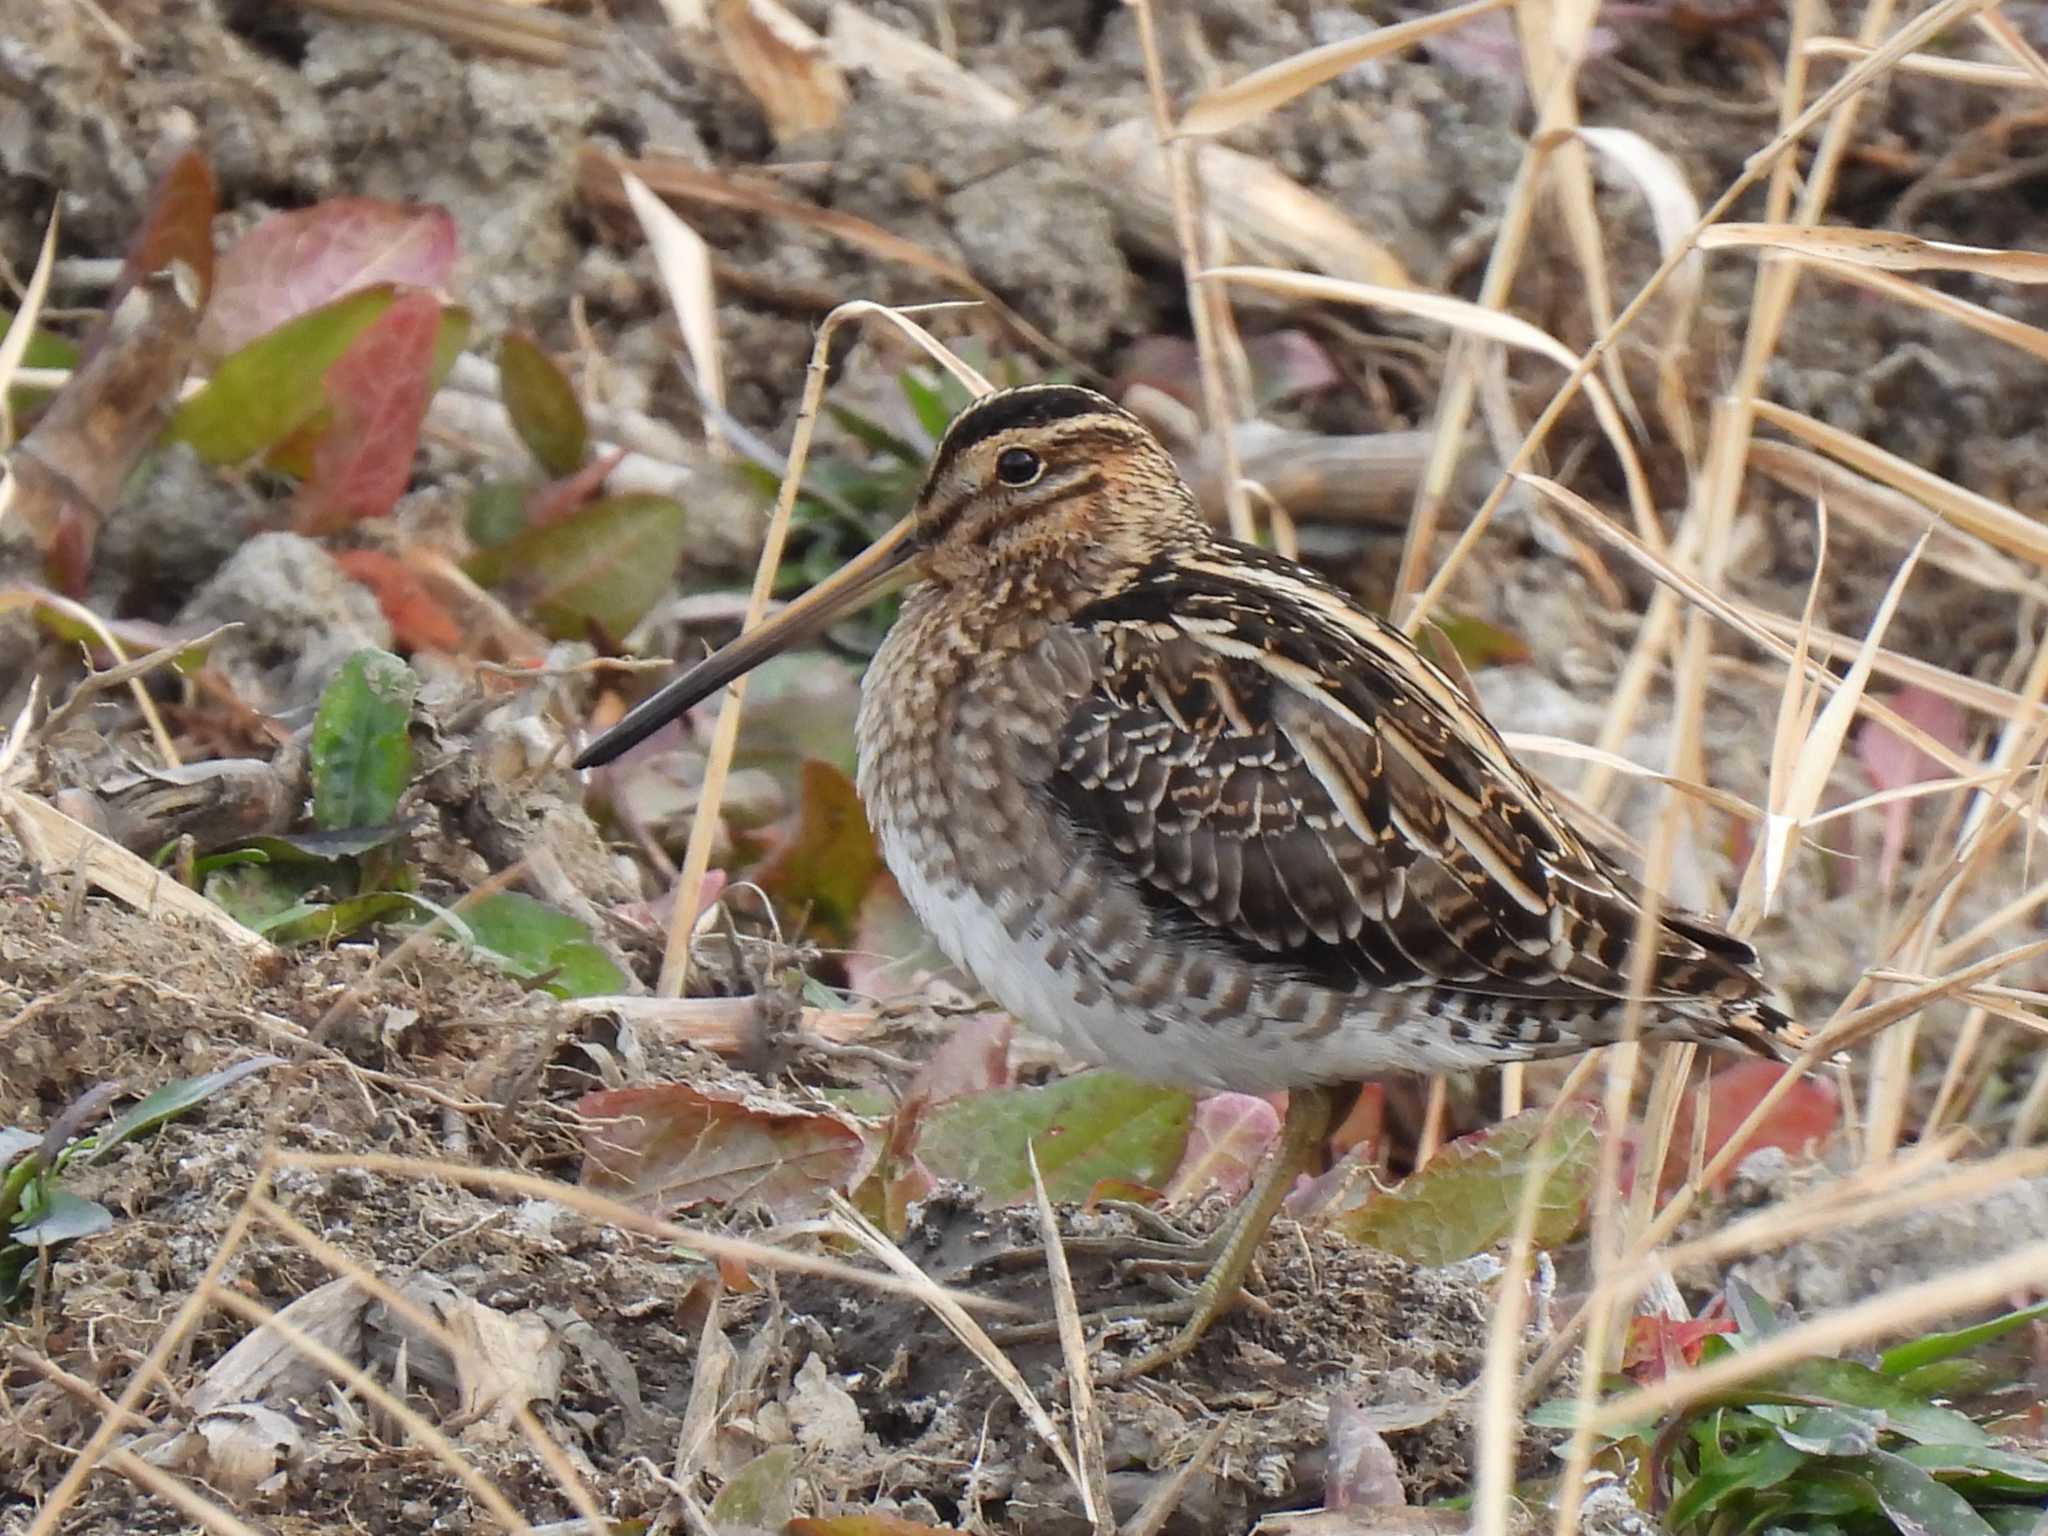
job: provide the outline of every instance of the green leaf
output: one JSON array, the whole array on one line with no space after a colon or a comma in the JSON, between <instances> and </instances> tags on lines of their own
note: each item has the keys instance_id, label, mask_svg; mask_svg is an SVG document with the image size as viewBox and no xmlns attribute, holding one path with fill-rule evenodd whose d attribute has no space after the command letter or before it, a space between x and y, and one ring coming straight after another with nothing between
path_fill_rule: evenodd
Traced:
<instances>
[{"instance_id":1,"label":"green leaf","mask_svg":"<svg viewBox=\"0 0 2048 1536\"><path fill-rule=\"evenodd\" d=\"M566 998L614 994L627 990L630 980L591 937L581 921L519 892L500 891L464 907L460 914L484 956L522 980L552 974L545 988L556 996Z\"/></svg>"},{"instance_id":2,"label":"green leaf","mask_svg":"<svg viewBox=\"0 0 2048 1536\"><path fill-rule=\"evenodd\" d=\"M350 656L324 690L313 727L310 759L315 823L326 830L381 827L392 820L411 773L410 716L419 681L405 661L385 651L365 647Z\"/></svg>"},{"instance_id":3,"label":"green leaf","mask_svg":"<svg viewBox=\"0 0 2048 1536\"><path fill-rule=\"evenodd\" d=\"M1889 1420L1887 1427L1912 1440L1925 1444L1988 1445L1989 1435L1965 1415L1920 1399L1889 1378L1851 1360L1807 1359L1757 1379L1756 1388L1795 1394L1853 1408L1882 1410Z\"/></svg>"},{"instance_id":4,"label":"green leaf","mask_svg":"<svg viewBox=\"0 0 2048 1536\"><path fill-rule=\"evenodd\" d=\"M1981 1359L1969 1358L1951 1358L1916 1367L1895 1377L1901 1386L1917 1397L1930 1400L1944 1399L1953 1400L1987 1392L2012 1381L2016 1374L2014 1370L1993 1365Z\"/></svg>"},{"instance_id":5,"label":"green leaf","mask_svg":"<svg viewBox=\"0 0 2048 1536\"><path fill-rule=\"evenodd\" d=\"M670 587L689 533L686 509L671 498L651 495L622 495L599 500L559 523L527 531L471 558L466 572L484 586L512 589L525 598L541 628L556 638L589 639L594 628L608 643L617 644Z\"/></svg>"},{"instance_id":6,"label":"green leaf","mask_svg":"<svg viewBox=\"0 0 2048 1536\"><path fill-rule=\"evenodd\" d=\"M780 1445L765 1452L740 1467L719 1492L710 1509L710 1523L721 1530L732 1525L780 1533L793 1516L792 1488L797 1458L796 1446Z\"/></svg>"},{"instance_id":7,"label":"green leaf","mask_svg":"<svg viewBox=\"0 0 2048 1536\"><path fill-rule=\"evenodd\" d=\"M536 488L532 485L495 479L477 485L471 493L465 509L465 531L479 550L490 549L503 544L527 531L530 523L528 503Z\"/></svg>"},{"instance_id":8,"label":"green leaf","mask_svg":"<svg viewBox=\"0 0 2048 1536\"><path fill-rule=\"evenodd\" d=\"M827 401L824 409L840 427L869 450L909 467L923 468L928 456L926 452L867 416L844 405Z\"/></svg>"},{"instance_id":9,"label":"green leaf","mask_svg":"<svg viewBox=\"0 0 2048 1536\"><path fill-rule=\"evenodd\" d=\"M1446 1145L1429 1163L1391 1190L1372 1192L1360 1206L1332 1217L1331 1226L1347 1237L1422 1265L1442 1265L1468 1258L1511 1237L1526 1177L1542 1177L1534 1239L1539 1246L1554 1246L1568 1240L1579 1228L1591 1191L1597 1155L1596 1123L1590 1111L1570 1106L1560 1112L1548 1138L1542 1134L1547 1110L1531 1110Z\"/></svg>"},{"instance_id":10,"label":"green leaf","mask_svg":"<svg viewBox=\"0 0 2048 1536\"><path fill-rule=\"evenodd\" d=\"M1883 1410L1838 1407L1792 1409L1784 1413L1781 1422L1773 1420L1780 1436L1788 1445L1809 1455L1826 1456L1850 1456L1861 1455L1875 1449L1887 1421Z\"/></svg>"},{"instance_id":11,"label":"green leaf","mask_svg":"<svg viewBox=\"0 0 2048 1536\"><path fill-rule=\"evenodd\" d=\"M396 917L414 907L413 899L401 892L377 891L330 903L301 903L250 925L256 931L280 945L330 941L362 930L378 922Z\"/></svg>"},{"instance_id":12,"label":"green leaf","mask_svg":"<svg viewBox=\"0 0 2048 1536\"><path fill-rule=\"evenodd\" d=\"M250 1058L200 1077L178 1079L164 1085L130 1107L94 1138L88 1162L101 1162L117 1147L136 1136L156 1128L199 1105L240 1080L285 1062L283 1058L266 1055Z\"/></svg>"},{"instance_id":13,"label":"green leaf","mask_svg":"<svg viewBox=\"0 0 2048 1536\"><path fill-rule=\"evenodd\" d=\"M1882 1352L1877 1368L1886 1376L1899 1377L1918 1368L1971 1351L2048 1315L2048 1300L1959 1330L1927 1334Z\"/></svg>"},{"instance_id":14,"label":"green leaf","mask_svg":"<svg viewBox=\"0 0 2048 1536\"><path fill-rule=\"evenodd\" d=\"M1731 1277L1724 1290L1731 1311L1739 1326L1736 1335L1724 1335L1735 1349L1742 1349L1782 1332L1789 1325L1778 1317L1767 1299L1739 1277Z\"/></svg>"},{"instance_id":15,"label":"green leaf","mask_svg":"<svg viewBox=\"0 0 2048 1536\"><path fill-rule=\"evenodd\" d=\"M1032 1143L1050 1198L1063 1201L1084 1201L1103 1180L1121 1180L1153 1188L1162 1187L1184 1154L1195 1105L1191 1094L1140 1083L1111 1072L1097 1070L1040 1087L1010 1089L958 1099L935 1107L926 1118L916 1153L934 1175L978 1186L991 1204L1032 1198L1033 1187L1024 1149Z\"/></svg>"},{"instance_id":16,"label":"green leaf","mask_svg":"<svg viewBox=\"0 0 2048 1536\"><path fill-rule=\"evenodd\" d=\"M274 864L313 864L328 865L338 860L357 857L400 841L410 829L405 823L391 823L379 826L351 827L325 831L277 834L247 839L224 852L257 855L259 861Z\"/></svg>"},{"instance_id":17,"label":"green leaf","mask_svg":"<svg viewBox=\"0 0 2048 1536\"><path fill-rule=\"evenodd\" d=\"M583 464L589 449L589 430L585 413L569 380L530 336L516 331L507 335L501 344L498 361L501 397L516 432L542 468L552 477L570 476Z\"/></svg>"},{"instance_id":18,"label":"green leaf","mask_svg":"<svg viewBox=\"0 0 2048 1536\"><path fill-rule=\"evenodd\" d=\"M2048 1496L2048 1461L1991 1446L1975 1445L1916 1445L1901 1448L1896 1454L1902 1459L1948 1482L1967 1481L1980 1484L1993 1491Z\"/></svg>"},{"instance_id":19,"label":"green leaf","mask_svg":"<svg viewBox=\"0 0 2048 1536\"><path fill-rule=\"evenodd\" d=\"M1517 634L1472 615L1448 615L1433 622L1442 633L1461 662L1467 667L1475 670L1493 666L1522 664L1531 660L1532 652L1528 642Z\"/></svg>"},{"instance_id":20,"label":"green leaf","mask_svg":"<svg viewBox=\"0 0 2048 1536\"><path fill-rule=\"evenodd\" d=\"M101 1204L60 1189L51 1189L45 1206L31 1219L7 1232L7 1240L27 1247L48 1247L105 1232L115 1224L112 1214Z\"/></svg>"},{"instance_id":21,"label":"green leaf","mask_svg":"<svg viewBox=\"0 0 2048 1536\"><path fill-rule=\"evenodd\" d=\"M237 351L221 364L204 388L180 405L166 432L170 440L186 442L211 464L235 466L255 458L285 440L327 406L323 381L327 370L359 335L393 303L397 291L388 284L353 293L291 321Z\"/></svg>"},{"instance_id":22,"label":"green leaf","mask_svg":"<svg viewBox=\"0 0 2048 1536\"><path fill-rule=\"evenodd\" d=\"M1748 1491L1772 1488L1782 1483L1807 1464L1807 1456L1774 1437L1760 1441L1743 1452L1720 1459L1686 1484L1673 1500L1664 1518L1667 1529L1680 1532L1709 1516L1733 1496Z\"/></svg>"},{"instance_id":23,"label":"green leaf","mask_svg":"<svg viewBox=\"0 0 2048 1536\"><path fill-rule=\"evenodd\" d=\"M1967 1498L1902 1457L1877 1451L1856 1464L1866 1475L1884 1509L1902 1536L1997 1536L1992 1527L1975 1511Z\"/></svg>"}]
</instances>

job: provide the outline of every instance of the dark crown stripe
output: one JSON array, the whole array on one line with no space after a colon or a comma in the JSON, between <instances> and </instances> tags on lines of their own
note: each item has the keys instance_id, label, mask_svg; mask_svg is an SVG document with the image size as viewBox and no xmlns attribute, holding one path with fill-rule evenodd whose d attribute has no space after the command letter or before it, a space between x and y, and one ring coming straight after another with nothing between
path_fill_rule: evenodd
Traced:
<instances>
[{"instance_id":1,"label":"dark crown stripe","mask_svg":"<svg viewBox=\"0 0 2048 1536\"><path fill-rule=\"evenodd\" d=\"M961 413L948 428L937 449L926 482L934 485L964 453L999 434L1022 428L1042 427L1061 420L1105 413L1120 417L1126 414L1110 400L1090 390L1070 385L1036 385L1007 390L986 397Z\"/></svg>"}]
</instances>

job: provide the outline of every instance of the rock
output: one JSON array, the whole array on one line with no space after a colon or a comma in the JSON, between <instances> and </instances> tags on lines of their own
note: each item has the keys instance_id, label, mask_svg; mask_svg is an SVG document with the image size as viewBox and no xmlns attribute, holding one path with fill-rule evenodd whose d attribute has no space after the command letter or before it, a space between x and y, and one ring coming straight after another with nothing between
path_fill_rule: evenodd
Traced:
<instances>
[{"instance_id":1,"label":"rock","mask_svg":"<svg viewBox=\"0 0 2048 1536\"><path fill-rule=\"evenodd\" d=\"M248 540L184 608L178 621L197 630L231 622L243 626L218 640L211 654L247 703L276 715L312 706L329 677L352 652L365 647L390 647L393 634L372 593L349 578L324 547L299 535L273 531Z\"/></svg>"}]
</instances>

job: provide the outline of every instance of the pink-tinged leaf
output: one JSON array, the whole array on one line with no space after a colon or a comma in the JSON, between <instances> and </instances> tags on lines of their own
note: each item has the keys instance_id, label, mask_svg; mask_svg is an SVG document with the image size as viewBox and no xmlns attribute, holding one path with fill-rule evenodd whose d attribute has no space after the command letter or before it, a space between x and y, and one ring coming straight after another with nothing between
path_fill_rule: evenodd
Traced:
<instances>
[{"instance_id":1,"label":"pink-tinged leaf","mask_svg":"<svg viewBox=\"0 0 2048 1536\"><path fill-rule=\"evenodd\" d=\"M598 495L610 474L626 457L625 449L616 451L590 463L574 473L535 489L526 499L524 506L525 527L544 528L558 524L574 514Z\"/></svg>"},{"instance_id":2,"label":"pink-tinged leaf","mask_svg":"<svg viewBox=\"0 0 2048 1536\"><path fill-rule=\"evenodd\" d=\"M455 222L443 208L390 203L368 198L345 198L267 217L232 246L219 263L215 296L200 339L208 356L221 359L288 322L352 292L387 283L436 290L446 282L455 263L457 238Z\"/></svg>"},{"instance_id":3,"label":"pink-tinged leaf","mask_svg":"<svg viewBox=\"0 0 2048 1536\"><path fill-rule=\"evenodd\" d=\"M1307 332L1293 328L1259 335L1245 344L1251 372L1254 410L1261 410L1308 395L1333 389L1344 382L1324 345Z\"/></svg>"},{"instance_id":4,"label":"pink-tinged leaf","mask_svg":"<svg viewBox=\"0 0 2048 1536\"><path fill-rule=\"evenodd\" d=\"M530 336L517 332L506 335L499 352L500 393L514 430L550 477L572 477L582 465L590 444L587 418L567 376Z\"/></svg>"},{"instance_id":5,"label":"pink-tinged leaf","mask_svg":"<svg viewBox=\"0 0 2048 1536\"><path fill-rule=\"evenodd\" d=\"M856 996L883 1004L903 997L924 995L935 980L965 990L968 984L951 965L905 902L894 879L885 870L875 881L862 900L846 962L847 985Z\"/></svg>"},{"instance_id":6,"label":"pink-tinged leaf","mask_svg":"<svg viewBox=\"0 0 2048 1536\"><path fill-rule=\"evenodd\" d=\"M1198 1102L1185 1154L1164 1192L1167 1202L1176 1204L1196 1201L1214 1189L1233 1199L1250 1188L1254 1173L1277 1137L1281 1119L1273 1104L1264 1098L1238 1093L1218 1093Z\"/></svg>"},{"instance_id":7,"label":"pink-tinged leaf","mask_svg":"<svg viewBox=\"0 0 2048 1536\"><path fill-rule=\"evenodd\" d=\"M672 1213L704 1203L758 1202L782 1219L815 1212L827 1192L852 1188L872 1166L873 1153L858 1126L836 1114L672 1083L587 1093L575 1107L586 1120L584 1185L646 1210Z\"/></svg>"},{"instance_id":8,"label":"pink-tinged leaf","mask_svg":"<svg viewBox=\"0 0 2048 1536\"><path fill-rule=\"evenodd\" d=\"M1371 1407L1352 1394L1340 1391L1333 1396L1328 1413L1324 1507L1331 1510L1403 1507L1408 1503L1396 1460L1376 1422Z\"/></svg>"},{"instance_id":9,"label":"pink-tinged leaf","mask_svg":"<svg viewBox=\"0 0 2048 1536\"><path fill-rule=\"evenodd\" d=\"M301 486L294 506L299 531L314 535L339 531L361 520L388 515L409 482L431 388L431 369L441 322L441 306L431 295L413 290L398 297L386 311L361 332L325 374L325 390L333 421L314 448L311 477Z\"/></svg>"},{"instance_id":10,"label":"pink-tinged leaf","mask_svg":"<svg viewBox=\"0 0 2048 1536\"><path fill-rule=\"evenodd\" d=\"M1010 1085L1009 1050L1015 1025L1009 1014L999 1011L986 1011L963 1018L919 1071L907 1096L933 1104L997 1090Z\"/></svg>"},{"instance_id":11,"label":"pink-tinged leaf","mask_svg":"<svg viewBox=\"0 0 2048 1536\"><path fill-rule=\"evenodd\" d=\"M1856 734L1856 752L1874 789L1881 791L1897 789L1947 775L1947 769L1940 761L1878 720L1866 719ZM1951 699L1925 688L1909 685L1883 700L1895 713L1960 754L1967 745L1967 728L1962 708ZM1882 805L1883 838L1879 870L1879 888L1889 889L1896 874L1910 824L1914 802L1903 798Z\"/></svg>"},{"instance_id":12,"label":"pink-tinged leaf","mask_svg":"<svg viewBox=\"0 0 2048 1536\"><path fill-rule=\"evenodd\" d=\"M356 293L296 320L237 351L217 367L207 385L180 405L167 428L170 439L190 444L209 464L238 465L269 451L323 410L323 382L326 372L368 326L387 311L397 296L385 288Z\"/></svg>"},{"instance_id":13,"label":"pink-tinged leaf","mask_svg":"<svg viewBox=\"0 0 2048 1536\"><path fill-rule=\"evenodd\" d=\"M1717 1192L1725 1190L1742 1158L1761 1148L1776 1147L1795 1155L1805 1155L1839 1127L1841 1113L1838 1089L1831 1080L1810 1074L1797 1081L1776 1104L1714 1186ZM1740 1061L1716 1071L1706 1084L1707 1110L1703 1160L1712 1160L1764 1096L1791 1069L1776 1062L1754 1059ZM1684 1100L1674 1128L1661 1186L1666 1192L1684 1183L1691 1165L1697 1098L1696 1094Z\"/></svg>"},{"instance_id":14,"label":"pink-tinged leaf","mask_svg":"<svg viewBox=\"0 0 2048 1536\"><path fill-rule=\"evenodd\" d=\"M1545 1135L1546 1110L1530 1110L1445 1145L1429 1163L1391 1190L1375 1190L1360 1205L1333 1218L1330 1225L1348 1237L1416 1263L1432 1266L1458 1262L1505 1241L1513 1230L1528 1177L1540 1178L1534 1239L1541 1247L1554 1247L1575 1235L1587 1209L1598 1151L1595 1116L1587 1109L1566 1105Z\"/></svg>"}]
</instances>

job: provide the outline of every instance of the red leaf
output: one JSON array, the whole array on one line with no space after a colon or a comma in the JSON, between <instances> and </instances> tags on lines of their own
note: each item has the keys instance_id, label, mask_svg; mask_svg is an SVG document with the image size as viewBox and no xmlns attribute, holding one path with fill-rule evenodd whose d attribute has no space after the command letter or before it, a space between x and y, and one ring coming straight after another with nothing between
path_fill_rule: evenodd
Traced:
<instances>
[{"instance_id":1,"label":"red leaf","mask_svg":"<svg viewBox=\"0 0 2048 1536\"><path fill-rule=\"evenodd\" d=\"M1787 1091L1714 1185L1717 1192L1725 1189L1742 1157L1761 1148L1778 1147L1801 1155L1836 1130L1840 1117L1839 1093L1828 1079L1808 1075ZM1703 1159L1712 1160L1762 1098L1790 1068L1778 1063L1758 1059L1738 1062L1715 1073L1706 1084L1707 1112ZM1697 1096L1685 1099L1676 1121L1661 1186L1667 1193L1684 1183L1691 1163Z\"/></svg>"},{"instance_id":2,"label":"red leaf","mask_svg":"<svg viewBox=\"0 0 2048 1536\"><path fill-rule=\"evenodd\" d=\"M1674 1369L1698 1365L1706 1337L1737 1332L1737 1325L1733 1317L1709 1317L1680 1322L1658 1315L1632 1317L1622 1362L1623 1371L1641 1386L1660 1381Z\"/></svg>"},{"instance_id":3,"label":"red leaf","mask_svg":"<svg viewBox=\"0 0 2048 1536\"><path fill-rule=\"evenodd\" d=\"M758 1201L783 1218L814 1212L826 1191L851 1187L866 1173L874 1158L858 1126L835 1114L702 1091L680 1082L588 1093L575 1106L586 1119L584 1185L646 1209L671 1212L706 1202Z\"/></svg>"},{"instance_id":4,"label":"red leaf","mask_svg":"<svg viewBox=\"0 0 2048 1536\"><path fill-rule=\"evenodd\" d=\"M367 588L377 597L400 649L407 651L430 650L460 652L463 638L461 627L419 576L399 558L378 549L337 550L335 560L351 578Z\"/></svg>"},{"instance_id":5,"label":"red leaf","mask_svg":"<svg viewBox=\"0 0 2048 1536\"><path fill-rule=\"evenodd\" d=\"M438 289L451 274L456 257L457 227L447 211L436 206L405 205L364 198L343 198L266 218L237 242L220 261L216 294L202 331L202 346L211 357L223 357L280 325L350 292L384 282Z\"/></svg>"},{"instance_id":6,"label":"red leaf","mask_svg":"<svg viewBox=\"0 0 2048 1536\"><path fill-rule=\"evenodd\" d=\"M295 500L299 531L312 534L334 532L360 520L387 515L407 486L431 389L431 374L442 313L438 301L424 292L404 293L355 340L325 374L324 387L334 422L313 449L312 472Z\"/></svg>"}]
</instances>

